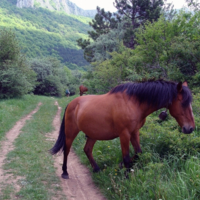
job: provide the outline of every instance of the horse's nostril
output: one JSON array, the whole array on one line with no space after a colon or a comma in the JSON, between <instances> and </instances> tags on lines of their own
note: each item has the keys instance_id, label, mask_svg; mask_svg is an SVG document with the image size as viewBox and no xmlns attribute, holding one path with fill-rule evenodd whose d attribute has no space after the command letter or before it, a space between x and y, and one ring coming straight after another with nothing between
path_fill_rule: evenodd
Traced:
<instances>
[{"instance_id":1,"label":"horse's nostril","mask_svg":"<svg viewBox=\"0 0 200 200\"><path fill-rule=\"evenodd\" d=\"M190 129L190 133L192 133L194 129L191 127Z\"/></svg>"},{"instance_id":2,"label":"horse's nostril","mask_svg":"<svg viewBox=\"0 0 200 200\"><path fill-rule=\"evenodd\" d=\"M193 132L194 128L192 127L189 128L183 127L183 133L189 134Z\"/></svg>"}]
</instances>

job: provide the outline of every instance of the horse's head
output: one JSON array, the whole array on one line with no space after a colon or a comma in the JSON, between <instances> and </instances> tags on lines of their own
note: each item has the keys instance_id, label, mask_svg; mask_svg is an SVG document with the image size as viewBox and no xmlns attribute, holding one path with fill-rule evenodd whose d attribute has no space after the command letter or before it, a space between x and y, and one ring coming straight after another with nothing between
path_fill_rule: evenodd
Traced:
<instances>
[{"instance_id":1,"label":"horse's head","mask_svg":"<svg viewBox=\"0 0 200 200\"><path fill-rule=\"evenodd\" d=\"M182 132L186 134L188 134L192 133L195 127L195 125L193 113L191 103L192 99L192 95L188 87L187 82L184 82L183 85L180 81L177 86L177 97L173 100L171 105L169 107L170 114L174 117L182 129Z\"/></svg>"}]
</instances>

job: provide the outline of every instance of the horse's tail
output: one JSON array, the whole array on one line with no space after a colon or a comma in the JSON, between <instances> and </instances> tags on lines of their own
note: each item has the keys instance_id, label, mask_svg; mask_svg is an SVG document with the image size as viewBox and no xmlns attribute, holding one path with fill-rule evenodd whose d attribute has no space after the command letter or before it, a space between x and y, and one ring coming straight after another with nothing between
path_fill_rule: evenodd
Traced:
<instances>
[{"instance_id":1,"label":"horse's tail","mask_svg":"<svg viewBox=\"0 0 200 200\"><path fill-rule=\"evenodd\" d=\"M65 115L67 107L66 107L62 122L61 124L58 138L55 144L55 145L48 151L53 155L57 153L61 150L64 151L65 147Z\"/></svg>"}]
</instances>

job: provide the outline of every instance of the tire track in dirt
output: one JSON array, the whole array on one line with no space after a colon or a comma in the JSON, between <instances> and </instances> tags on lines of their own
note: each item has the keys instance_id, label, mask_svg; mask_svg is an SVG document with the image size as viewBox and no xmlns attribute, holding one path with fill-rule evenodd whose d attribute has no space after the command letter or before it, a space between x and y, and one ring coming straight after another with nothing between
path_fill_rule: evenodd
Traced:
<instances>
[{"instance_id":1,"label":"tire track in dirt","mask_svg":"<svg viewBox=\"0 0 200 200\"><path fill-rule=\"evenodd\" d=\"M56 167L56 174L60 177L62 190L65 195L67 200L106 200L106 198L102 195L98 189L94 184L92 180L90 171L83 165L80 162L78 158L74 152L72 148L71 149L68 158L68 163L67 168L68 166L69 179L65 179L61 178L62 170L63 155L57 155L53 156L55 161L54 164L55 169ZM58 108L58 110L56 115L53 121L53 125L55 130L49 135L47 136L50 136L50 140L54 139L54 141L56 141L58 136L61 122L60 117L61 111L61 107L59 107L58 103L56 100L55 104Z\"/></svg>"},{"instance_id":2,"label":"tire track in dirt","mask_svg":"<svg viewBox=\"0 0 200 200\"><path fill-rule=\"evenodd\" d=\"M12 129L11 129L5 134L5 138L0 144L0 178L1 182L0 193L3 186L7 184L11 185L15 188L16 194L19 190L20 192L20 187L17 183L18 180L22 178L23 177L16 177L12 178L13 174L9 174L8 175L9 171L5 171L3 168L7 154L14 149L14 147L13 143L20 133L20 131L25 124L27 120L29 120L32 116L34 114L39 110L39 108L42 104L43 103L39 103L36 108L23 118L16 122Z\"/></svg>"}]
</instances>

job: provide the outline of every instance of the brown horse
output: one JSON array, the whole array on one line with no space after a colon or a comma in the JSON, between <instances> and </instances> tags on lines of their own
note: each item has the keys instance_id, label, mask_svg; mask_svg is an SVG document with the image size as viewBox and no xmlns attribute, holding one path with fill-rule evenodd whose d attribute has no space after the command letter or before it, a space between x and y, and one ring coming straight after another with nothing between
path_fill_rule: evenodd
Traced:
<instances>
[{"instance_id":1,"label":"brown horse","mask_svg":"<svg viewBox=\"0 0 200 200\"><path fill-rule=\"evenodd\" d=\"M88 91L88 88L82 85L80 85L79 88L80 92L80 96L82 96L84 93Z\"/></svg>"},{"instance_id":2,"label":"brown horse","mask_svg":"<svg viewBox=\"0 0 200 200\"><path fill-rule=\"evenodd\" d=\"M161 108L168 108L170 113L176 120L182 129L182 133L189 134L194 130L195 124L191 104L192 100L192 96L186 82L182 83L178 83L161 80L154 81L149 79L149 81L133 83L128 83L117 86L105 95L89 95L76 98L69 103L65 111L58 138L53 148L50 150L51 154L55 154L61 150L64 150L64 157L62 169L63 171L62 177L66 179L68 178L67 165L67 158L73 141L79 132L82 131L88 136L84 150L93 168L94 173L100 170L93 157L92 152L94 144L98 140L111 140L118 137L120 138L123 160L125 167L129 170L132 161L137 158L137 154L142 152L139 140L139 129L144 125L146 117L153 112ZM133 146L136 155L130 158L129 153L129 145L130 141Z\"/></svg>"}]
</instances>

